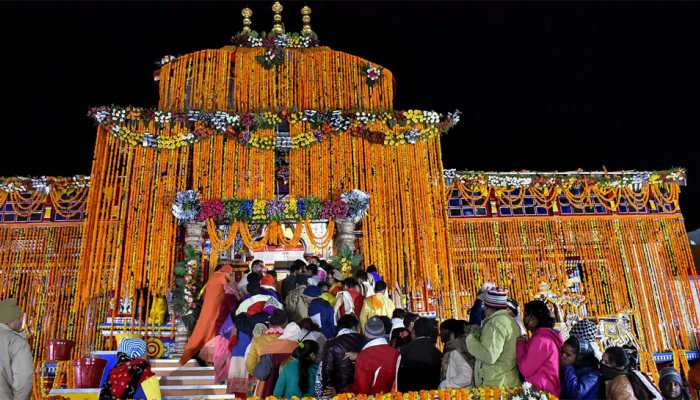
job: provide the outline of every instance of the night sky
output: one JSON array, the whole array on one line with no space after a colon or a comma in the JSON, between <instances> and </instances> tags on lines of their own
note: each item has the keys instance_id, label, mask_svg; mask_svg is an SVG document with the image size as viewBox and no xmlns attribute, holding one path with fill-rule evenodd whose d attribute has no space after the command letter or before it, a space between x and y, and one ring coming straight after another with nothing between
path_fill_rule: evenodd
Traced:
<instances>
[{"instance_id":1,"label":"night sky","mask_svg":"<svg viewBox=\"0 0 700 400\"><path fill-rule=\"evenodd\" d=\"M361 56L392 70L397 81L396 109L421 108L445 112L460 108L464 114L461 124L442 139L446 168L485 170L516 170L625 169L663 169L682 165L689 170L689 186L683 189L682 204L688 229L700 227L700 155L693 140L700 130L700 62L698 56L700 8L699 4L611 3L406 2L312 2L312 26L324 45ZM246 3L254 10L253 29L269 31L272 24L271 2L148 2L0 3L0 29L4 52L0 66L4 119L0 176L89 174L96 128L85 115L89 106L111 104L153 106L157 100L157 87L151 78L156 62L165 54L179 55L204 48L224 47L241 26L240 10ZM283 17L288 32L301 30L300 3L286 1Z\"/></svg>"}]
</instances>

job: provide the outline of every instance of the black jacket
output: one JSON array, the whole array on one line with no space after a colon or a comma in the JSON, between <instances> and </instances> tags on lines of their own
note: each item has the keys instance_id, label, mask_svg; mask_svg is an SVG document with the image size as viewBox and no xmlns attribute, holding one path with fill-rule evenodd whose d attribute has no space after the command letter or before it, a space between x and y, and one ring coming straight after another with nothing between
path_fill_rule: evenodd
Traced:
<instances>
[{"instance_id":1,"label":"black jacket","mask_svg":"<svg viewBox=\"0 0 700 400\"><path fill-rule=\"evenodd\" d=\"M442 355L440 351L436 348L433 340L428 338L416 338L416 339L400 348L401 356L401 360L398 373L398 391L403 392L438 389L440 383L441 361Z\"/></svg>"},{"instance_id":2,"label":"black jacket","mask_svg":"<svg viewBox=\"0 0 700 400\"><path fill-rule=\"evenodd\" d=\"M339 393L353 384L354 378L355 365L353 361L345 358L346 353L351 352L359 352L363 347L365 343L364 337L357 333L347 333L328 340L325 345L321 355L322 367L322 385L324 389L332 387Z\"/></svg>"}]
</instances>

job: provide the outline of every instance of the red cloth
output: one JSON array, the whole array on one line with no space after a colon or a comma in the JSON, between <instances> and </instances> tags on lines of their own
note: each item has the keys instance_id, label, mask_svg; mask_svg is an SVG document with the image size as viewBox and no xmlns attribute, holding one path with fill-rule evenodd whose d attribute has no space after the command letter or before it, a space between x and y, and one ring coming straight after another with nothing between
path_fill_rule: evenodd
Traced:
<instances>
[{"instance_id":1,"label":"red cloth","mask_svg":"<svg viewBox=\"0 0 700 400\"><path fill-rule=\"evenodd\" d=\"M145 359L137 358L124 363L119 364L110 370L108 378L111 388L112 395L116 398L121 398L131 382L134 373L141 372L137 382L139 385L148 378L155 375L151 370L149 364Z\"/></svg>"},{"instance_id":2,"label":"red cloth","mask_svg":"<svg viewBox=\"0 0 700 400\"><path fill-rule=\"evenodd\" d=\"M346 291L348 291L353 301L354 313L358 318L359 318L364 301L364 297L358 291L353 288L350 288Z\"/></svg>"},{"instance_id":3,"label":"red cloth","mask_svg":"<svg viewBox=\"0 0 700 400\"><path fill-rule=\"evenodd\" d=\"M225 294L224 285L228 285L228 274L233 270L228 265L223 267L211 276L206 285L202 309L192 334L188 340L185 350L180 359L180 364L184 365L188 361L198 353L205 344L217 335L216 321L218 320L221 306L225 299Z\"/></svg>"},{"instance_id":4,"label":"red cloth","mask_svg":"<svg viewBox=\"0 0 700 400\"><path fill-rule=\"evenodd\" d=\"M354 383L351 392L357 394L371 394L388 393L392 391L394 384L399 351L387 344L378 345L364 348L358 355L356 363Z\"/></svg>"}]
</instances>

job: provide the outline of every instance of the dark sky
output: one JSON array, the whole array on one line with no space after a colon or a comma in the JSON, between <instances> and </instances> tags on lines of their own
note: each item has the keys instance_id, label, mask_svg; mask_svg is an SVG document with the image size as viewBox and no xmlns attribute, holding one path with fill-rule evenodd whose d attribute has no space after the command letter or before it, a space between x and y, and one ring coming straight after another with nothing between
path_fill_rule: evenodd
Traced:
<instances>
[{"instance_id":1,"label":"dark sky","mask_svg":"<svg viewBox=\"0 0 700 400\"><path fill-rule=\"evenodd\" d=\"M700 130L700 63L698 55L700 8L699 3L585 3L563 2L526 3L494 2L351 2L309 1L313 11L312 25L325 45L370 59L392 70L398 82L396 108L423 108L446 112L458 108L464 112L462 123L443 140L445 166L462 169L493 170L529 169L534 170L601 169L660 169L682 165L689 170L689 186L683 189L682 204L689 229L700 226L700 155L693 140ZM230 36L240 29L242 1L216 2L42 2L0 3L0 29L4 53L0 62L4 119L0 176L89 174L96 130L85 114L88 106L110 104L153 106L158 96L152 77L154 62L167 54L179 55L203 48L216 48L228 44ZM271 26L271 1L247 3L254 9L253 29L269 30ZM284 20L288 31L300 31L299 2L285 2Z\"/></svg>"}]
</instances>

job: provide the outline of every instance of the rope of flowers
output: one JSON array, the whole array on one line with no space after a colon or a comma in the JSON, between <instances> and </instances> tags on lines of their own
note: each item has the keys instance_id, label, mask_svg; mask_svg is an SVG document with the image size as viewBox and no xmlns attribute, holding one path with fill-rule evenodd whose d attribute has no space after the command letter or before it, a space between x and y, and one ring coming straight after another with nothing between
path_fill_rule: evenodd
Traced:
<instances>
[{"instance_id":1,"label":"rope of flowers","mask_svg":"<svg viewBox=\"0 0 700 400\"><path fill-rule=\"evenodd\" d=\"M346 393L333 396L332 400L552 400L557 398L546 392L534 389L530 383L526 382L521 387L507 388L490 387L468 388L436 390L423 391L383 393L374 395L356 394ZM274 396L268 396L263 399L259 397L248 397L248 400L276 400L281 399ZM309 400L316 398L311 396L298 397L294 396L290 399L297 400Z\"/></svg>"},{"instance_id":2,"label":"rope of flowers","mask_svg":"<svg viewBox=\"0 0 700 400\"><path fill-rule=\"evenodd\" d=\"M302 133L291 137L291 148L305 147L322 141L331 133L350 133L385 145L414 144L419 140L426 140L448 131L459 122L461 113L457 111L445 114L422 110L390 111L378 113L346 110L312 110L294 111L229 113L224 111L208 112L201 111L171 112L133 107L105 106L90 109L87 114L114 136L131 144L162 149L172 149L189 145L207 137L219 135L235 139L248 146L265 149L275 148L275 138L266 136L264 131L268 131L285 120L291 125L303 125Z\"/></svg>"}]
</instances>

